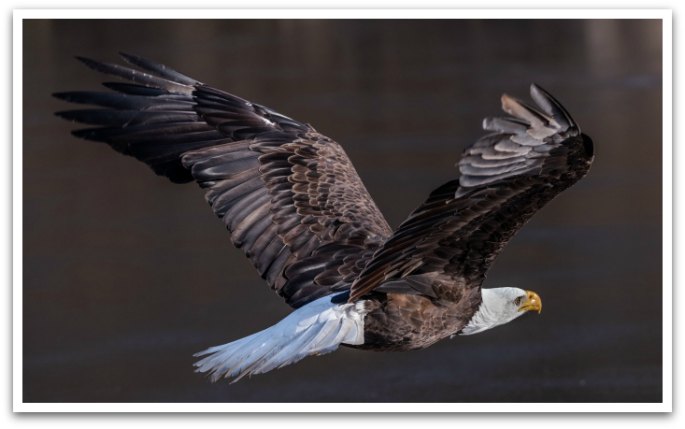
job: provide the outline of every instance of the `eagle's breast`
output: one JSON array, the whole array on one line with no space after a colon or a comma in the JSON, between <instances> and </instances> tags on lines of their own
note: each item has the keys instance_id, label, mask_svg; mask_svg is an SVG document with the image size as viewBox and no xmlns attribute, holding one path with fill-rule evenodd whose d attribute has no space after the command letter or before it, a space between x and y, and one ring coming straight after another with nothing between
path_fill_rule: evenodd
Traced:
<instances>
[{"instance_id":1,"label":"eagle's breast","mask_svg":"<svg viewBox=\"0 0 685 429\"><path fill-rule=\"evenodd\" d=\"M480 287L464 287L435 287L435 296L430 297L422 294L395 293L379 294L367 302L367 313L364 320L364 344L355 347L367 349L401 351L426 348L436 342L459 332L472 318L481 304Z\"/></svg>"}]
</instances>

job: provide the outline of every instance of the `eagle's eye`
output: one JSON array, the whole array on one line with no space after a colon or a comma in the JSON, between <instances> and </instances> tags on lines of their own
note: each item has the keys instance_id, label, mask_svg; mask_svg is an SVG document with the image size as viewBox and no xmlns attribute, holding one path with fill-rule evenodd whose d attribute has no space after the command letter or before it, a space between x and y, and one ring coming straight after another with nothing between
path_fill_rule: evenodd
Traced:
<instances>
[{"instance_id":1,"label":"eagle's eye","mask_svg":"<svg viewBox=\"0 0 685 429\"><path fill-rule=\"evenodd\" d=\"M520 296L516 298L515 297L514 301L513 301L516 306L520 306L523 299L523 296Z\"/></svg>"}]
</instances>

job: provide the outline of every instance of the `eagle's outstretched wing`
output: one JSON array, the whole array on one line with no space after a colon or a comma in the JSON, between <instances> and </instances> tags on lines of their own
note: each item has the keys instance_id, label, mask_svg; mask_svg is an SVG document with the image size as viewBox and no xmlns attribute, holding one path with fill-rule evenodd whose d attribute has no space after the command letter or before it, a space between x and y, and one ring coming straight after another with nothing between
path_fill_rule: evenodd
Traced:
<instances>
[{"instance_id":1,"label":"eagle's outstretched wing","mask_svg":"<svg viewBox=\"0 0 685 429\"><path fill-rule=\"evenodd\" d=\"M132 55L122 54L123 59L141 70L80 58L84 63L97 71L123 78L129 82L104 83L115 92L74 91L55 94L58 98L75 103L99 106L99 108L58 112L60 117L97 127L74 131L75 136L106 143L118 151L134 157L147 164L158 174L178 183L197 181L206 191L206 199L228 228L232 242L243 250L262 276L292 307L298 307L334 291L347 289L362 269L365 261L391 234L390 228L366 190L346 154L338 144L309 126L262 106L206 85L166 67Z\"/></svg>"},{"instance_id":2,"label":"eagle's outstretched wing","mask_svg":"<svg viewBox=\"0 0 685 429\"><path fill-rule=\"evenodd\" d=\"M502 109L513 117L505 118L489 118L484 120L483 127L493 133L483 137L465 151L458 164L460 177L437 188L421 206L416 209L374 256L352 286L349 300L354 301L374 290L383 290L383 283L395 285L399 283L406 289L417 283L417 290L403 292L429 294L430 283L409 281L393 282L398 279L426 278L425 274L458 280L453 284L479 286L490 264L508 241L533 214L560 192L573 184L587 173L593 158L593 145L591 139L584 135L568 113L557 100L538 86L531 85L531 95L539 109L529 106L506 95L502 96Z\"/></svg>"}]
</instances>

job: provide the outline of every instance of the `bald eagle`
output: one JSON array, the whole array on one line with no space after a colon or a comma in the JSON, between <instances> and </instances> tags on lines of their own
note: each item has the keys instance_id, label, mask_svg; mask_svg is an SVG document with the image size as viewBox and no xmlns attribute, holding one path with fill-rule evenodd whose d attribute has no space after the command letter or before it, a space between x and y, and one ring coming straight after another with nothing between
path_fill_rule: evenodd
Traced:
<instances>
[{"instance_id":1,"label":"bald eagle","mask_svg":"<svg viewBox=\"0 0 685 429\"><path fill-rule=\"evenodd\" d=\"M94 126L73 131L76 137L106 143L117 151L140 160L174 183L198 182L210 206L229 231L232 244L243 250L263 279L295 310L275 325L255 334L197 353L196 372L209 374L212 381L225 377L234 382L247 375L263 373L298 361L307 356L332 352L340 345L373 350L408 350L425 348L446 337L475 334L509 322L530 311L541 312L542 304L537 293L513 287L481 288L486 272L502 248L532 215L559 193L586 175L593 160L593 144L557 100L534 83L529 91L536 108L504 94L501 98L502 108L509 116L484 119L483 128L490 132L465 150L458 164L459 176L439 187L393 232L370 196L341 146L309 125L196 80L142 57L120 54L130 67L78 58L92 69L126 80L103 84L112 91L73 91L54 94L69 102L99 107L58 112L62 118Z\"/></svg>"}]
</instances>

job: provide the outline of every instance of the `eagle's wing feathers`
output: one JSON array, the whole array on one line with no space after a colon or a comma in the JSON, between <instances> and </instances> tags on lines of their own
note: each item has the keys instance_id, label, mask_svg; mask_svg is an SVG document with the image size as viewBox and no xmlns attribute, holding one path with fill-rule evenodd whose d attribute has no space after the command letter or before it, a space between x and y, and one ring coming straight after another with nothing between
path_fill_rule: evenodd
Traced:
<instances>
[{"instance_id":1,"label":"eagle's wing feathers","mask_svg":"<svg viewBox=\"0 0 685 429\"><path fill-rule=\"evenodd\" d=\"M479 286L487 269L501 249L529 218L547 202L586 174L593 157L591 140L585 136L561 104L537 85L531 85L531 96L538 106L536 109L506 95L502 96L502 108L512 117L484 119L483 128L493 133L483 137L465 151L458 164L460 177L434 190L425 202L415 210L376 253L351 288L350 301L356 300L386 283L399 279L429 273L438 273L444 278L465 280L453 284Z\"/></svg>"},{"instance_id":2,"label":"eagle's wing feathers","mask_svg":"<svg viewBox=\"0 0 685 429\"><path fill-rule=\"evenodd\" d=\"M107 143L118 151L137 158L150 166L158 174L178 183L197 181L206 191L206 199L230 232L233 243L244 251L262 276L292 306L299 307L331 292L347 288L364 266L364 262L392 232L363 185L349 159L338 144L307 125L260 105L211 87L159 64L124 53L123 59L143 70L81 58L84 63L95 70L122 78L129 82L109 82L104 85L117 92L80 91L54 94L59 98L75 103L93 105L100 108L74 110L58 113L61 117L97 127L74 131L76 136Z\"/></svg>"}]
</instances>

